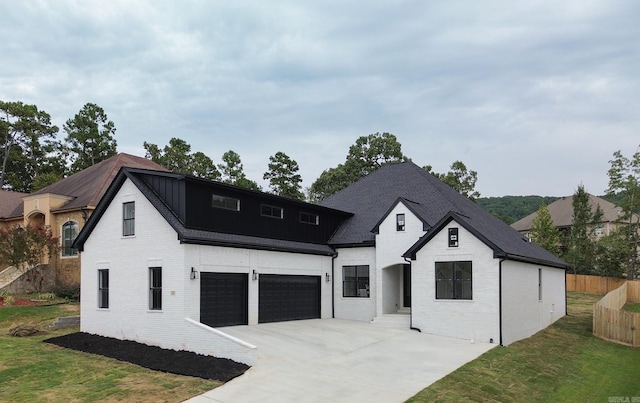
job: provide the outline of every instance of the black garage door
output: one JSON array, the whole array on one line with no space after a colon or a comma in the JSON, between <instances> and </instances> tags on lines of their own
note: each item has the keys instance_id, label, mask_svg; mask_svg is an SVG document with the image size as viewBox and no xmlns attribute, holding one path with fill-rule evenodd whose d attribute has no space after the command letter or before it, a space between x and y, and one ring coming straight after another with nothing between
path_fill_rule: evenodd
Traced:
<instances>
[{"instance_id":1,"label":"black garage door","mask_svg":"<svg viewBox=\"0 0 640 403\"><path fill-rule=\"evenodd\" d=\"M261 274L259 278L259 323L294 320L320 318L320 276L276 275Z\"/></svg>"},{"instance_id":2,"label":"black garage door","mask_svg":"<svg viewBox=\"0 0 640 403\"><path fill-rule=\"evenodd\" d=\"M201 272L200 295L200 322L209 326L213 327L237 325L244 325L248 324L248 274L226 273L211 273Z\"/></svg>"}]
</instances>

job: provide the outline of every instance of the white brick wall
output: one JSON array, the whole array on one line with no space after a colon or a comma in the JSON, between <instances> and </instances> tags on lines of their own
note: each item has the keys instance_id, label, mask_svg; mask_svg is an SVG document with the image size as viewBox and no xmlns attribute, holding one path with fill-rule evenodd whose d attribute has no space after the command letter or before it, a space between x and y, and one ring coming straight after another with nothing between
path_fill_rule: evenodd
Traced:
<instances>
[{"instance_id":1,"label":"white brick wall","mask_svg":"<svg viewBox=\"0 0 640 403\"><path fill-rule=\"evenodd\" d=\"M502 276L503 286L502 290L503 300L503 344L507 345L519 340L529 337L548 326L565 315L566 310L565 291L565 270L512 261L503 262ZM542 269L542 300L539 300L538 289L538 269Z\"/></svg>"},{"instance_id":2,"label":"white brick wall","mask_svg":"<svg viewBox=\"0 0 640 403\"><path fill-rule=\"evenodd\" d=\"M376 264L376 252L374 247L362 247L360 248L341 248L337 250L338 255L334 263L334 291L335 317L341 319L367 321L371 321L376 315L376 299L378 295L378 289L376 286L377 277ZM370 277L370 298L348 297L343 297L342 285L343 277L342 267L349 265L369 265L370 269L369 273Z\"/></svg>"},{"instance_id":3,"label":"white brick wall","mask_svg":"<svg viewBox=\"0 0 640 403\"><path fill-rule=\"evenodd\" d=\"M493 339L494 343L499 343L499 329L498 260L493 259L493 251L454 221L453 221L417 253L417 259L412 262L412 325L423 332L465 339L487 342ZM435 299L435 265L436 261L472 261L472 300L451 300ZM448 230L451 226L459 228L459 247L448 248Z\"/></svg>"},{"instance_id":4,"label":"white brick wall","mask_svg":"<svg viewBox=\"0 0 640 403\"><path fill-rule=\"evenodd\" d=\"M376 253L377 289L383 291L378 293L376 304L376 317L384 314L397 312L403 305L402 297L403 293L403 270L402 265L408 263L402 256L425 232L423 228L423 223L409 209L401 200L381 223L376 238ZM405 214L405 231L397 231L396 220L396 214Z\"/></svg>"}]
</instances>

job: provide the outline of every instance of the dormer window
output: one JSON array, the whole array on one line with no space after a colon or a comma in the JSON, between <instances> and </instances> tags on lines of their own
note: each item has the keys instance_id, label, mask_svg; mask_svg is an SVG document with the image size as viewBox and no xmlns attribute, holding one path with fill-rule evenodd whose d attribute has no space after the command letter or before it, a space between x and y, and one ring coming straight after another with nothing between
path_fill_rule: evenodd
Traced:
<instances>
[{"instance_id":1,"label":"dormer window","mask_svg":"<svg viewBox=\"0 0 640 403\"><path fill-rule=\"evenodd\" d=\"M404 231L405 229L405 214L397 214L396 217L396 230L399 231Z\"/></svg>"},{"instance_id":2,"label":"dormer window","mask_svg":"<svg viewBox=\"0 0 640 403\"><path fill-rule=\"evenodd\" d=\"M458 230L458 228L449 228L448 231L448 246L451 247L458 247L459 245Z\"/></svg>"},{"instance_id":3,"label":"dormer window","mask_svg":"<svg viewBox=\"0 0 640 403\"><path fill-rule=\"evenodd\" d=\"M269 217L282 219L283 217L283 209L280 207L267 205L263 204L262 206L261 204L261 215Z\"/></svg>"}]
</instances>

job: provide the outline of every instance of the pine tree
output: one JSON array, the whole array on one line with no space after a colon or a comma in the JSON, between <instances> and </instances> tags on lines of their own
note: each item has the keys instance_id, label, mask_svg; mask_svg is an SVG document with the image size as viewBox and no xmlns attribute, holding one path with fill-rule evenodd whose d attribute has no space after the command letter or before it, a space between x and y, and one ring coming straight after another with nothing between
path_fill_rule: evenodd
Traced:
<instances>
[{"instance_id":1,"label":"pine tree","mask_svg":"<svg viewBox=\"0 0 640 403\"><path fill-rule=\"evenodd\" d=\"M545 204L541 204L537 212L537 216L533 220L531 228L531 237L534 242L546 249L550 252L558 255L560 251L560 234L558 229L554 224L548 208Z\"/></svg>"}]
</instances>

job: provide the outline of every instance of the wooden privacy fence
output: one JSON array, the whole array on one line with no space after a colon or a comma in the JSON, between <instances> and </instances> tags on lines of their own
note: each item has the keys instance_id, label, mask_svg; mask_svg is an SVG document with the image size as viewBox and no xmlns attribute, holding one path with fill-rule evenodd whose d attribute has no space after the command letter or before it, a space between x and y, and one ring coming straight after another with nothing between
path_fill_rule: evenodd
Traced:
<instances>
[{"instance_id":1,"label":"wooden privacy fence","mask_svg":"<svg viewBox=\"0 0 640 403\"><path fill-rule=\"evenodd\" d=\"M640 282L626 282L618 288L608 293L599 301L594 305L593 312L593 333L596 337L622 344L634 347L640 347L640 314L636 314L621 310L627 301L636 302L640 302Z\"/></svg>"},{"instance_id":2,"label":"wooden privacy fence","mask_svg":"<svg viewBox=\"0 0 640 403\"><path fill-rule=\"evenodd\" d=\"M613 290L618 288L628 280L621 278L603 277L587 275L566 274L566 285L567 291L572 291L604 295ZM629 284L636 284L640 285L640 280L629 281Z\"/></svg>"}]
</instances>

